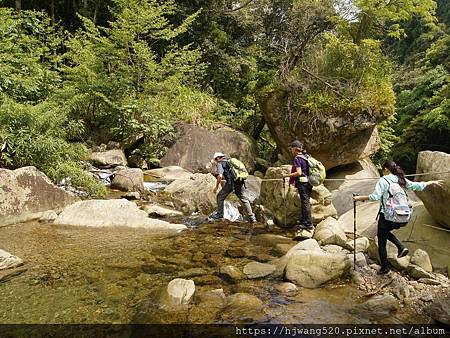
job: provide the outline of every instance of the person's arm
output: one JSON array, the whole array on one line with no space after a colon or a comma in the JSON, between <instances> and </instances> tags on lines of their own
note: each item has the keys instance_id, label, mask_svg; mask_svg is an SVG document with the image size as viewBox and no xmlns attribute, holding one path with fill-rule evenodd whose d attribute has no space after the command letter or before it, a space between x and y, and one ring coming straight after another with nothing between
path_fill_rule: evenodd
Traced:
<instances>
[{"instance_id":1,"label":"person's arm","mask_svg":"<svg viewBox=\"0 0 450 338\"><path fill-rule=\"evenodd\" d=\"M384 179L380 179L377 183L375 189L372 194L368 195L369 196L364 195L358 196L360 195L354 196L353 195L353 200L356 201L367 201L365 200L377 201L381 199L383 194L384 190L386 184Z\"/></svg>"},{"instance_id":2,"label":"person's arm","mask_svg":"<svg viewBox=\"0 0 450 338\"><path fill-rule=\"evenodd\" d=\"M296 167L296 169L293 173L289 173L291 174L284 176L287 178L294 178L298 177L302 175L302 172L301 167Z\"/></svg>"},{"instance_id":3,"label":"person's arm","mask_svg":"<svg viewBox=\"0 0 450 338\"><path fill-rule=\"evenodd\" d=\"M216 185L214 189L214 193L217 193L222 184L223 176L224 175L221 174L217 175L216 180Z\"/></svg>"},{"instance_id":4,"label":"person's arm","mask_svg":"<svg viewBox=\"0 0 450 338\"><path fill-rule=\"evenodd\" d=\"M414 182L407 179L406 180L406 188L415 191L422 191L427 187L433 185L439 186L443 186L444 182L443 180L437 180L422 182Z\"/></svg>"}]
</instances>

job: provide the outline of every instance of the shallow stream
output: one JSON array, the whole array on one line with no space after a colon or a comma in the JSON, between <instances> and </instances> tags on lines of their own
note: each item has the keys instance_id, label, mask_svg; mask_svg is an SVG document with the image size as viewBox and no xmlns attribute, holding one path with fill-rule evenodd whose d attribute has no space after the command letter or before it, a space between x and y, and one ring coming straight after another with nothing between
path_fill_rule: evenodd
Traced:
<instances>
[{"instance_id":1,"label":"shallow stream","mask_svg":"<svg viewBox=\"0 0 450 338\"><path fill-rule=\"evenodd\" d=\"M206 291L221 288L227 296L239 292L246 292L263 300L266 314L263 321L270 323L369 323L366 319L349 314L348 310L363 296L362 292L347 282L318 289L302 289L294 295L286 296L275 291L274 286L282 281L281 277L250 280L233 283L218 274L219 268L225 265L233 265L241 269L247 263L253 260L264 262L281 255L264 234L268 232L261 224L250 228L247 224L226 222L199 224L191 219L189 230L176 234L156 234L145 229L65 227L33 222L0 228L0 247L24 259L26 271L8 281L0 283L0 323L128 323L136 321L138 312L140 322L166 323L171 322L211 323L240 322L240 318L224 317L222 311L212 311L196 296L189 307L179 313L166 316L158 310L159 292L172 279L178 277L193 279L196 285L196 295ZM395 316L383 321L389 323L420 323L422 319L416 315L400 309ZM241 258L232 258L229 253L232 248L242 249ZM291 237L291 233L278 229L271 232Z\"/></svg>"}]
</instances>

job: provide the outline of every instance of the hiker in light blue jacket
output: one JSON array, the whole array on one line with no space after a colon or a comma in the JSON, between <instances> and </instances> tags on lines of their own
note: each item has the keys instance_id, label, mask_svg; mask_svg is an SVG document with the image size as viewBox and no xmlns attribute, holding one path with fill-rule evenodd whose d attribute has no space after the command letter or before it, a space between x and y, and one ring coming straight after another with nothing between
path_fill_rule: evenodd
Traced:
<instances>
[{"instance_id":1,"label":"hiker in light blue jacket","mask_svg":"<svg viewBox=\"0 0 450 338\"><path fill-rule=\"evenodd\" d=\"M383 177L380 178L376 185L374 192L368 196L355 196L352 198L356 201L364 201L368 200L375 201L381 201L379 214L378 215L378 225L377 230L379 255L381 265L380 274L387 274L390 270L387 258L387 252L386 248L387 240L391 241L398 248L398 257L400 258L406 256L409 251L391 232L392 230L400 228L401 224L389 221L385 219L385 206L389 197L389 187L391 183L398 183L403 189L407 189L415 191L421 191L432 184L441 186L444 182L441 180L422 182L413 182L405 178L405 172L394 161L386 161L383 166Z\"/></svg>"}]
</instances>

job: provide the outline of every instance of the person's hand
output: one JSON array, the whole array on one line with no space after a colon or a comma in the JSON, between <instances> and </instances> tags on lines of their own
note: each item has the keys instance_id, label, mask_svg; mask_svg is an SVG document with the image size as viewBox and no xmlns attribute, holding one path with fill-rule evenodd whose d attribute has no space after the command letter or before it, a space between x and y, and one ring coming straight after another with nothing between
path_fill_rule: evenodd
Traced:
<instances>
[{"instance_id":1,"label":"person's hand","mask_svg":"<svg viewBox=\"0 0 450 338\"><path fill-rule=\"evenodd\" d=\"M353 195L353 201L363 201L363 203L366 199L365 196Z\"/></svg>"},{"instance_id":2,"label":"person's hand","mask_svg":"<svg viewBox=\"0 0 450 338\"><path fill-rule=\"evenodd\" d=\"M216 193L217 195L218 189L218 187L215 187L213 190L215 195Z\"/></svg>"},{"instance_id":3,"label":"person's hand","mask_svg":"<svg viewBox=\"0 0 450 338\"><path fill-rule=\"evenodd\" d=\"M430 185L434 185L439 187L443 187L443 186L445 182L444 180L436 180L434 181L429 181L427 182L427 186Z\"/></svg>"},{"instance_id":4,"label":"person's hand","mask_svg":"<svg viewBox=\"0 0 450 338\"><path fill-rule=\"evenodd\" d=\"M282 178L290 178L290 174L286 174L282 176L284 177Z\"/></svg>"}]
</instances>

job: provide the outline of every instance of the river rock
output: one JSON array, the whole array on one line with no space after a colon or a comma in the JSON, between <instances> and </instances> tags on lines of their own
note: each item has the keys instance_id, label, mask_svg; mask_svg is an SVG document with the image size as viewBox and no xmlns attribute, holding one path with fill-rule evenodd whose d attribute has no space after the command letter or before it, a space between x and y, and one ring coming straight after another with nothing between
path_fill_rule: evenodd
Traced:
<instances>
[{"instance_id":1,"label":"river rock","mask_svg":"<svg viewBox=\"0 0 450 338\"><path fill-rule=\"evenodd\" d=\"M249 175L245 182L246 187L245 194L249 199L251 203L255 202L260 196L261 186L262 181L261 178L259 178L253 175Z\"/></svg>"},{"instance_id":2,"label":"river rock","mask_svg":"<svg viewBox=\"0 0 450 338\"><path fill-rule=\"evenodd\" d=\"M148 165L144 158L138 155L132 155L128 157L128 163L129 167L134 168L138 168L142 170L146 170L148 169Z\"/></svg>"},{"instance_id":3,"label":"river rock","mask_svg":"<svg viewBox=\"0 0 450 338\"><path fill-rule=\"evenodd\" d=\"M303 229L299 229L296 233L295 235L295 239L297 240L304 241L302 240L312 239L314 234L314 230Z\"/></svg>"},{"instance_id":4,"label":"river rock","mask_svg":"<svg viewBox=\"0 0 450 338\"><path fill-rule=\"evenodd\" d=\"M302 250L297 252L289 258L285 271L285 278L290 281L298 285L308 288L316 288L332 280L339 278L347 273L351 265L350 261L346 255L342 254L331 254L315 251L306 251Z\"/></svg>"},{"instance_id":5,"label":"river rock","mask_svg":"<svg viewBox=\"0 0 450 338\"><path fill-rule=\"evenodd\" d=\"M363 203L359 203L357 206L357 217L356 232L358 236L362 236L372 238L376 235L377 227L377 222L376 218L379 211L379 202L367 202ZM338 222L339 226L347 233L354 233L354 215L353 210L349 210L339 217Z\"/></svg>"},{"instance_id":6,"label":"river rock","mask_svg":"<svg viewBox=\"0 0 450 338\"><path fill-rule=\"evenodd\" d=\"M155 204L147 204L142 207L142 209L146 212L147 212L150 217L154 216L165 217L173 217L182 216L183 214L184 213L174 210Z\"/></svg>"},{"instance_id":7,"label":"river rock","mask_svg":"<svg viewBox=\"0 0 450 338\"><path fill-rule=\"evenodd\" d=\"M176 305L184 305L189 303L195 291L195 285L194 281L180 278L176 278L169 282L167 289L167 294L169 297L171 304Z\"/></svg>"},{"instance_id":8,"label":"river rock","mask_svg":"<svg viewBox=\"0 0 450 338\"><path fill-rule=\"evenodd\" d=\"M44 212L43 212L40 218L39 217L39 222L44 223L51 223L55 221L58 215L57 214L54 210L49 210Z\"/></svg>"},{"instance_id":9,"label":"river rock","mask_svg":"<svg viewBox=\"0 0 450 338\"><path fill-rule=\"evenodd\" d=\"M343 241L347 240L345 233L338 223L336 219L331 217L328 217L317 225L315 229L313 238L320 242L322 241L326 242L328 238L335 236L339 237ZM333 243L326 243L329 244L335 244Z\"/></svg>"},{"instance_id":10,"label":"river rock","mask_svg":"<svg viewBox=\"0 0 450 338\"><path fill-rule=\"evenodd\" d=\"M235 282L245 278L245 277L241 271L236 267L231 265L227 265L229 266L224 266L220 268L219 273L229 280L233 282Z\"/></svg>"},{"instance_id":11,"label":"river rock","mask_svg":"<svg viewBox=\"0 0 450 338\"><path fill-rule=\"evenodd\" d=\"M420 267L426 271L431 273L433 270L430 258L427 252L421 249L416 249L411 258L411 263Z\"/></svg>"},{"instance_id":12,"label":"river rock","mask_svg":"<svg viewBox=\"0 0 450 338\"><path fill-rule=\"evenodd\" d=\"M429 273L420 267L412 264L410 264L407 271L409 275L413 278L417 280L423 278L435 279L434 278L434 276L430 273Z\"/></svg>"},{"instance_id":13,"label":"river rock","mask_svg":"<svg viewBox=\"0 0 450 338\"><path fill-rule=\"evenodd\" d=\"M386 294L378 295L371 298L363 303L356 306L351 310L351 313L357 314L360 316L365 317L372 320L377 320L385 318L390 317L398 310L399 306L398 301L392 295Z\"/></svg>"},{"instance_id":14,"label":"river rock","mask_svg":"<svg viewBox=\"0 0 450 338\"><path fill-rule=\"evenodd\" d=\"M308 239L303 241L302 241L297 244L290 249L286 254L285 256L289 258L295 254L299 251L311 251L322 252L322 250L320 247L319 243L314 239Z\"/></svg>"},{"instance_id":15,"label":"river rock","mask_svg":"<svg viewBox=\"0 0 450 338\"><path fill-rule=\"evenodd\" d=\"M182 224L174 224L160 220L148 218L148 214L142 210L134 203L124 199L117 199L115 200L89 200L77 202L65 208L59 215L54 224L65 225L99 227L111 227L115 226L140 227L156 231L167 230L183 230L188 228Z\"/></svg>"},{"instance_id":16,"label":"river rock","mask_svg":"<svg viewBox=\"0 0 450 338\"><path fill-rule=\"evenodd\" d=\"M360 237L356 239L356 252L363 252L364 254L368 250L370 243L369 239L366 237ZM347 240L347 245L353 250L354 245L354 241L352 240L348 241Z\"/></svg>"},{"instance_id":17,"label":"river rock","mask_svg":"<svg viewBox=\"0 0 450 338\"><path fill-rule=\"evenodd\" d=\"M281 256L287 254L287 252L295 245L293 244L278 244L273 248L272 252L277 256Z\"/></svg>"},{"instance_id":18,"label":"river rock","mask_svg":"<svg viewBox=\"0 0 450 338\"><path fill-rule=\"evenodd\" d=\"M247 277L248 278L252 279L257 278L261 278L269 275L274 272L276 268L274 265L257 262L251 262L247 264L246 264L243 270L244 273Z\"/></svg>"},{"instance_id":19,"label":"river rock","mask_svg":"<svg viewBox=\"0 0 450 338\"><path fill-rule=\"evenodd\" d=\"M417 176L415 180L422 181L427 181L440 179L445 180L444 186L440 187L435 185L427 187L423 192L416 192L417 196L422 200L426 208L435 220L442 225L450 229L450 209L448 206L448 202L450 199L450 175L427 175L425 176ZM422 151L418 153L416 173L433 172L448 172L450 167L450 154L436 151Z\"/></svg>"},{"instance_id":20,"label":"river rock","mask_svg":"<svg viewBox=\"0 0 450 338\"><path fill-rule=\"evenodd\" d=\"M20 258L11 254L10 253L0 249L0 270L8 269L17 267L23 264L23 260Z\"/></svg>"},{"instance_id":21,"label":"river rock","mask_svg":"<svg viewBox=\"0 0 450 338\"><path fill-rule=\"evenodd\" d=\"M217 205L216 196L213 191L217 180L210 174L193 174L189 180L178 180L173 182L166 187L163 192L174 204L177 210L181 210L185 214L189 215L195 212L199 212L203 214L208 214L214 211Z\"/></svg>"},{"instance_id":22,"label":"river rock","mask_svg":"<svg viewBox=\"0 0 450 338\"><path fill-rule=\"evenodd\" d=\"M177 166L169 166L167 167L160 168L148 170L147 169L144 173L145 176L156 179L165 180L169 181L179 179L185 180L189 180L193 173L181 167Z\"/></svg>"},{"instance_id":23,"label":"river rock","mask_svg":"<svg viewBox=\"0 0 450 338\"><path fill-rule=\"evenodd\" d=\"M367 262L365 255L361 252L357 252L359 253L356 253L356 266L360 267L364 267L368 265ZM354 258L353 253L351 254L347 254L347 256L351 262L353 268L353 264Z\"/></svg>"},{"instance_id":24,"label":"river rock","mask_svg":"<svg viewBox=\"0 0 450 338\"><path fill-rule=\"evenodd\" d=\"M327 172L327 179L342 179L339 181L325 181L324 186L331 191L333 199L333 204L336 209L338 217L346 212L353 209L353 203L352 194L357 193L361 195L368 195L372 193L375 187L379 174L377 169L370 159L363 159L353 163L332 169ZM364 178L368 180L360 180Z\"/></svg>"},{"instance_id":25,"label":"river rock","mask_svg":"<svg viewBox=\"0 0 450 338\"><path fill-rule=\"evenodd\" d=\"M427 278L421 278L417 281L420 283L430 285L441 285L441 282L435 279Z\"/></svg>"},{"instance_id":26,"label":"river rock","mask_svg":"<svg viewBox=\"0 0 450 338\"><path fill-rule=\"evenodd\" d=\"M438 300L434 302L425 308L426 313L437 322L447 325L450 325L450 297L446 297L445 299Z\"/></svg>"},{"instance_id":27,"label":"river rock","mask_svg":"<svg viewBox=\"0 0 450 338\"><path fill-rule=\"evenodd\" d=\"M222 316L223 319L229 322L247 323L258 322L262 322L266 317L264 306L263 302L258 298L252 295L245 293L237 293L228 297L227 301L227 305Z\"/></svg>"},{"instance_id":28,"label":"river rock","mask_svg":"<svg viewBox=\"0 0 450 338\"><path fill-rule=\"evenodd\" d=\"M123 151L119 149L115 149L106 151L99 152L95 152L91 153L89 159L92 164L100 168L109 168L119 166L127 166L127 160Z\"/></svg>"},{"instance_id":29,"label":"river rock","mask_svg":"<svg viewBox=\"0 0 450 338\"><path fill-rule=\"evenodd\" d=\"M294 284L289 282L282 282L284 283L276 284L274 288L274 289L280 293L285 294L291 294L298 291L298 287Z\"/></svg>"},{"instance_id":30,"label":"river rock","mask_svg":"<svg viewBox=\"0 0 450 338\"><path fill-rule=\"evenodd\" d=\"M399 271L401 271L407 269L410 263L411 257L409 256L405 256L401 258L397 258L396 256L394 257L388 257L388 261L393 268Z\"/></svg>"},{"instance_id":31,"label":"river rock","mask_svg":"<svg viewBox=\"0 0 450 338\"><path fill-rule=\"evenodd\" d=\"M120 167L115 174L113 180L111 184L111 188L120 190L125 191L139 192L144 190L144 184L143 173L141 169L137 168L131 168Z\"/></svg>"},{"instance_id":32,"label":"river rock","mask_svg":"<svg viewBox=\"0 0 450 338\"><path fill-rule=\"evenodd\" d=\"M29 166L14 170L0 169L0 226L4 226L28 221L38 219L42 216L44 212L49 210L60 211L66 206L71 204L79 200L77 196L60 188L53 184L47 176L34 167Z\"/></svg>"},{"instance_id":33,"label":"river rock","mask_svg":"<svg viewBox=\"0 0 450 338\"><path fill-rule=\"evenodd\" d=\"M283 176L290 173L291 165L286 165L279 167L271 167L266 171L265 179L273 179L278 178L281 180L269 181L263 181L261 184L261 192L258 202L273 211L276 224L283 226L286 222L286 226L291 226L298 222L300 215L300 202L297 189L293 186L289 186L287 180L282 181ZM310 201L312 210L312 218L315 225L330 216L336 216L336 211L332 204L332 197L330 192L322 185L313 188Z\"/></svg>"},{"instance_id":34,"label":"river rock","mask_svg":"<svg viewBox=\"0 0 450 338\"><path fill-rule=\"evenodd\" d=\"M254 141L243 133L227 127L222 128L212 131L192 125L186 124L178 124L176 127L178 135L174 144L170 147L165 155L160 162L161 166L180 166L194 172L198 172L205 173L209 172L210 161L214 153L219 151L232 157L236 157L244 163L250 173L255 169L256 145Z\"/></svg>"}]
</instances>

